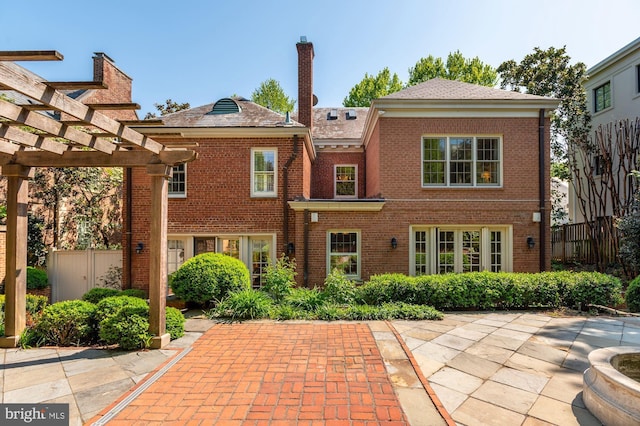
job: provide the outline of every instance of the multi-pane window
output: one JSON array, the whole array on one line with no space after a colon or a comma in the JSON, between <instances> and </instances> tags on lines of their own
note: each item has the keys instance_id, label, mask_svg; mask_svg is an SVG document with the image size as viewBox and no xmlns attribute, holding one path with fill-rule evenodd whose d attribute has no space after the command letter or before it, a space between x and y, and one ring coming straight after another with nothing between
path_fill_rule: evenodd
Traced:
<instances>
[{"instance_id":1,"label":"multi-pane window","mask_svg":"<svg viewBox=\"0 0 640 426\"><path fill-rule=\"evenodd\" d=\"M250 238L251 250L251 273L252 287L256 290L265 284L264 280L266 268L270 263L270 241L266 239L254 238Z\"/></svg>"},{"instance_id":2,"label":"multi-pane window","mask_svg":"<svg viewBox=\"0 0 640 426\"><path fill-rule=\"evenodd\" d=\"M445 186L499 186L501 182L501 156L500 137L446 137L422 137L422 187Z\"/></svg>"},{"instance_id":3,"label":"multi-pane window","mask_svg":"<svg viewBox=\"0 0 640 426\"><path fill-rule=\"evenodd\" d=\"M611 107L611 82L607 82L602 85L594 89L594 112L598 112L610 107Z\"/></svg>"},{"instance_id":4,"label":"multi-pane window","mask_svg":"<svg viewBox=\"0 0 640 426\"><path fill-rule=\"evenodd\" d=\"M221 238L218 240L219 244L219 252L227 256L234 257L232 258L240 259L240 240L235 238L227 239L229 238Z\"/></svg>"},{"instance_id":5,"label":"multi-pane window","mask_svg":"<svg viewBox=\"0 0 640 426\"><path fill-rule=\"evenodd\" d=\"M477 228L465 227L460 229L445 227L414 227L412 231L413 247L413 271L415 275L473 272L486 270L496 272L510 269L507 247L505 242L507 238L507 228L481 227Z\"/></svg>"},{"instance_id":6,"label":"multi-pane window","mask_svg":"<svg viewBox=\"0 0 640 426\"><path fill-rule=\"evenodd\" d=\"M181 165L175 166L172 167L172 176L169 182L168 187L168 191L169 197L186 197L186 164Z\"/></svg>"},{"instance_id":7,"label":"multi-pane window","mask_svg":"<svg viewBox=\"0 0 640 426\"><path fill-rule=\"evenodd\" d=\"M344 231L340 232L328 232L328 274L335 269L350 277L359 278L360 274L359 255L359 233L355 231Z\"/></svg>"},{"instance_id":8,"label":"multi-pane window","mask_svg":"<svg viewBox=\"0 0 640 426\"><path fill-rule=\"evenodd\" d=\"M176 271L183 263L185 259L185 245L183 240L173 240L169 239L167 243L168 248L167 263L167 272L170 274Z\"/></svg>"},{"instance_id":9,"label":"multi-pane window","mask_svg":"<svg viewBox=\"0 0 640 426\"><path fill-rule=\"evenodd\" d=\"M262 196L271 197L277 195L277 176L276 172L277 158L277 153L276 149L252 149L252 156L251 170L252 178L252 187L251 196Z\"/></svg>"},{"instance_id":10,"label":"multi-pane window","mask_svg":"<svg viewBox=\"0 0 640 426\"><path fill-rule=\"evenodd\" d=\"M353 198L357 196L357 167L354 165L335 165L335 198Z\"/></svg>"}]
</instances>

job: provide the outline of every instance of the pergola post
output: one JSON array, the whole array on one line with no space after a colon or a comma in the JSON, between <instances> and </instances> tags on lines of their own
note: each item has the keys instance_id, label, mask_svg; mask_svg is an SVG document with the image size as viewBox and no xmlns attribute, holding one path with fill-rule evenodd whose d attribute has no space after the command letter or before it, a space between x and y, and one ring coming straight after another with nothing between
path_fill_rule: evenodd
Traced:
<instances>
[{"instance_id":1,"label":"pergola post","mask_svg":"<svg viewBox=\"0 0 640 426\"><path fill-rule=\"evenodd\" d=\"M13 164L9 164L2 167L2 174L7 177L6 248L5 308L5 337L0 337L0 347L6 348L17 347L21 333L26 328L26 293L27 245L28 223L27 219L28 197L28 180L31 168Z\"/></svg>"},{"instance_id":2,"label":"pergola post","mask_svg":"<svg viewBox=\"0 0 640 426\"><path fill-rule=\"evenodd\" d=\"M165 313L167 290L167 238L168 194L168 180L171 176L172 167L165 164L152 164L147 166L147 172L151 178L150 262L150 276L149 289L150 311L149 316L150 332L153 336L151 347L157 349L166 346L170 340L170 336L166 331L166 320Z\"/></svg>"}]
</instances>

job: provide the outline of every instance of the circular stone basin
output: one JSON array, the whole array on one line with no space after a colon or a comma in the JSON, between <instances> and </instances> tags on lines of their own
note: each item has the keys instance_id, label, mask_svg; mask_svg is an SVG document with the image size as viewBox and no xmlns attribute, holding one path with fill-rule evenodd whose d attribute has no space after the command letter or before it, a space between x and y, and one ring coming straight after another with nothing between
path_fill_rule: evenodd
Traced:
<instances>
[{"instance_id":1,"label":"circular stone basin","mask_svg":"<svg viewBox=\"0 0 640 426\"><path fill-rule=\"evenodd\" d=\"M590 367L584 372L583 381L583 399L587 409L604 424L609 426L626 425L640 425L640 419L640 368L640 347L621 346L594 350L588 356Z\"/></svg>"}]
</instances>

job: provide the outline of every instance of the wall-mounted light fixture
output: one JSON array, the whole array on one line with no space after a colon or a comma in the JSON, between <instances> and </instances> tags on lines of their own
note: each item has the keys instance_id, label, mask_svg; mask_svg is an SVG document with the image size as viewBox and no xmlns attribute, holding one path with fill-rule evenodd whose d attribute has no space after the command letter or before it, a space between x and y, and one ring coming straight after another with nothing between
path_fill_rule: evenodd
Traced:
<instances>
[{"instance_id":1,"label":"wall-mounted light fixture","mask_svg":"<svg viewBox=\"0 0 640 426\"><path fill-rule=\"evenodd\" d=\"M526 240L527 245L529 249L530 249L534 248L535 244L535 241L533 237L532 236L528 236Z\"/></svg>"},{"instance_id":2,"label":"wall-mounted light fixture","mask_svg":"<svg viewBox=\"0 0 640 426\"><path fill-rule=\"evenodd\" d=\"M287 255L290 255L295 253L295 247L293 242L289 242L287 245Z\"/></svg>"},{"instance_id":3,"label":"wall-mounted light fixture","mask_svg":"<svg viewBox=\"0 0 640 426\"><path fill-rule=\"evenodd\" d=\"M136 253L139 254L143 251L144 247L144 244L142 242L138 242L138 243L135 250L136 250Z\"/></svg>"},{"instance_id":4,"label":"wall-mounted light fixture","mask_svg":"<svg viewBox=\"0 0 640 426\"><path fill-rule=\"evenodd\" d=\"M391 241L391 245L392 249L396 249L398 244L396 237L392 237Z\"/></svg>"}]
</instances>

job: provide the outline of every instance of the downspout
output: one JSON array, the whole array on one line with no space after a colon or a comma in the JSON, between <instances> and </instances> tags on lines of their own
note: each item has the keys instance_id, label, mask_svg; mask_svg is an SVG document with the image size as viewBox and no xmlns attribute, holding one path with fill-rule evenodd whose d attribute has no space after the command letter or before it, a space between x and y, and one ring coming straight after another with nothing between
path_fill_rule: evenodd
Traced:
<instances>
[{"instance_id":1,"label":"downspout","mask_svg":"<svg viewBox=\"0 0 640 426\"><path fill-rule=\"evenodd\" d=\"M288 196L289 174L289 168L297 157L298 153L298 135L293 135L293 151L291 155L288 159L283 168L283 241L284 253L286 253L288 257L291 253L288 252L289 234L289 219Z\"/></svg>"},{"instance_id":2,"label":"downspout","mask_svg":"<svg viewBox=\"0 0 640 426\"><path fill-rule=\"evenodd\" d=\"M304 229L303 233L304 247L304 257L303 280L303 286L308 289L309 273L309 231L310 213L308 209L304 209Z\"/></svg>"},{"instance_id":3,"label":"downspout","mask_svg":"<svg viewBox=\"0 0 640 426\"><path fill-rule=\"evenodd\" d=\"M539 195L539 202L540 216L539 243L540 251L539 268L541 272L546 270L546 205L545 200L546 196L545 189L546 185L545 168L545 109L540 109L539 114Z\"/></svg>"},{"instance_id":4,"label":"downspout","mask_svg":"<svg viewBox=\"0 0 640 426\"><path fill-rule=\"evenodd\" d=\"M125 187L126 205L126 210L125 214L127 219L126 224L125 236L126 240L124 249L126 258L127 272L125 286L128 289L132 288L132 234L132 169L129 167L125 169L125 175L126 183Z\"/></svg>"}]
</instances>

